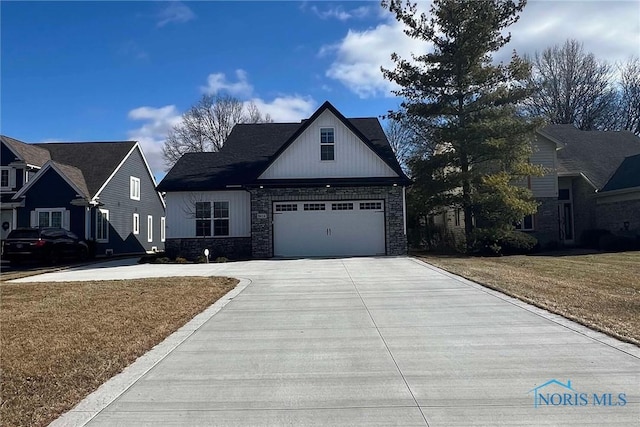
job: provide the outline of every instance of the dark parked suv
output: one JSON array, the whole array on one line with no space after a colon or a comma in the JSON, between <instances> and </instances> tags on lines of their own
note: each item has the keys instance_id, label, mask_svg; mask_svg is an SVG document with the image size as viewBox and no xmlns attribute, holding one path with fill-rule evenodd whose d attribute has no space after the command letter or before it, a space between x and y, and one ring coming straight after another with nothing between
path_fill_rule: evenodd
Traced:
<instances>
[{"instance_id":1,"label":"dark parked suv","mask_svg":"<svg viewBox=\"0 0 640 427\"><path fill-rule=\"evenodd\" d=\"M46 262L54 264L63 259L77 259L82 260L87 258L89 253L88 246L85 242L81 240L73 233L62 228L19 228L10 232L4 243L4 257L12 263L17 264L23 261L31 261Z\"/></svg>"}]
</instances>

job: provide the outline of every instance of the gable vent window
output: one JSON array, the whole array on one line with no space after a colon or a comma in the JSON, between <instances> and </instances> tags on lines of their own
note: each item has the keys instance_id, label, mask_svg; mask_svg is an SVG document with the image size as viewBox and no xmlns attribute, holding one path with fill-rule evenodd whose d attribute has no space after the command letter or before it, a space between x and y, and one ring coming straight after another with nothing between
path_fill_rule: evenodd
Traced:
<instances>
[{"instance_id":1,"label":"gable vent window","mask_svg":"<svg viewBox=\"0 0 640 427\"><path fill-rule=\"evenodd\" d=\"M140 200L140 179L136 177L131 176L130 179L130 199L135 200Z\"/></svg>"},{"instance_id":2,"label":"gable vent window","mask_svg":"<svg viewBox=\"0 0 640 427\"><path fill-rule=\"evenodd\" d=\"M196 202L195 205L196 232L196 237L202 237L211 236L211 202Z\"/></svg>"},{"instance_id":3,"label":"gable vent window","mask_svg":"<svg viewBox=\"0 0 640 427\"><path fill-rule=\"evenodd\" d=\"M304 210L307 211L316 211L325 210L325 204L323 203L312 203L308 204L304 204Z\"/></svg>"},{"instance_id":4,"label":"gable vent window","mask_svg":"<svg viewBox=\"0 0 640 427\"><path fill-rule=\"evenodd\" d=\"M354 207L353 203L332 203L332 210L352 210L355 208Z\"/></svg>"},{"instance_id":5,"label":"gable vent window","mask_svg":"<svg viewBox=\"0 0 640 427\"><path fill-rule=\"evenodd\" d=\"M331 161L335 160L335 149L334 128L320 128L320 137L321 161Z\"/></svg>"},{"instance_id":6,"label":"gable vent window","mask_svg":"<svg viewBox=\"0 0 640 427\"><path fill-rule=\"evenodd\" d=\"M382 203L380 202L366 202L364 203L360 203L360 210L381 210L382 208Z\"/></svg>"},{"instance_id":7,"label":"gable vent window","mask_svg":"<svg viewBox=\"0 0 640 427\"><path fill-rule=\"evenodd\" d=\"M275 207L276 212L295 211L297 211L297 204L276 204Z\"/></svg>"}]
</instances>

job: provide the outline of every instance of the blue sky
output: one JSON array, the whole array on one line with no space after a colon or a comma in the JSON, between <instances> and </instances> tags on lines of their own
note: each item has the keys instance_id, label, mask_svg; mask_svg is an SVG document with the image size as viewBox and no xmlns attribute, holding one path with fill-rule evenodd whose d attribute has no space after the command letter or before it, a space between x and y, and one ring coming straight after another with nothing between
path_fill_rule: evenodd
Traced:
<instances>
[{"instance_id":1,"label":"blue sky","mask_svg":"<svg viewBox=\"0 0 640 427\"><path fill-rule=\"evenodd\" d=\"M401 26L375 2L271 2L5 2L0 3L1 25L1 133L28 142L136 139L140 141L154 173L160 177L165 169L160 154L165 133L203 93L227 92L245 101L252 100L277 121L297 121L308 116L327 99L348 117L381 115L400 104L379 71L381 65L391 66L389 56L394 50L404 57L429 48L403 35ZM630 55L640 55L640 1L530 1L519 22L510 28L514 40L496 59L507 59L512 48L528 54L572 37L584 43L585 49L611 61L625 61ZM428 1L419 6L427 10Z\"/></svg>"}]
</instances>

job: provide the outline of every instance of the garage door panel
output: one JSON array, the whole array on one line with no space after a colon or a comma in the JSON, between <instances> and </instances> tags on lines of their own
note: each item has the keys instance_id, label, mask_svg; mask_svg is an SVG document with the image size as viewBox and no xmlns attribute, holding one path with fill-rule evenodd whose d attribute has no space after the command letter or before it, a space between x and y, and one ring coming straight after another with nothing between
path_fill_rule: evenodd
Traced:
<instances>
[{"instance_id":1,"label":"garage door panel","mask_svg":"<svg viewBox=\"0 0 640 427\"><path fill-rule=\"evenodd\" d=\"M284 206L282 202L274 203L274 256L341 256L364 255L380 255L385 253L384 205L382 201L316 201L312 202L285 202L296 207Z\"/></svg>"}]
</instances>

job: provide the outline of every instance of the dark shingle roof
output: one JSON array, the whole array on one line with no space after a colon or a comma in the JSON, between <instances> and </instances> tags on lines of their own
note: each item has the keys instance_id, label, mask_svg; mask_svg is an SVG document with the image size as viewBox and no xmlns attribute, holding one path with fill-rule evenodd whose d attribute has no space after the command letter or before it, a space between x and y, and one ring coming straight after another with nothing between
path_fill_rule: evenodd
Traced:
<instances>
[{"instance_id":1,"label":"dark shingle roof","mask_svg":"<svg viewBox=\"0 0 640 427\"><path fill-rule=\"evenodd\" d=\"M81 172L89 195L93 197L114 171L125 157L135 145L136 141L123 141L119 142L75 142L36 144L36 146L50 151L51 159L56 162L75 167Z\"/></svg>"},{"instance_id":2,"label":"dark shingle roof","mask_svg":"<svg viewBox=\"0 0 640 427\"><path fill-rule=\"evenodd\" d=\"M76 167L52 161L51 163L57 167L60 171L62 173L79 189L81 193L80 195L86 198L90 198L90 194L85 181L84 176L82 171Z\"/></svg>"},{"instance_id":3,"label":"dark shingle roof","mask_svg":"<svg viewBox=\"0 0 640 427\"><path fill-rule=\"evenodd\" d=\"M317 116L326 109L330 109L335 115L342 119L351 130L358 135L403 179L408 181L401 169L377 118L361 118L345 119L332 105L327 102L317 110L311 118L300 123L281 123L239 124L234 127L220 152L214 153L188 153L182 156L157 187L159 191L201 190L223 188L227 185L243 185L256 184L258 177L268 166L273 161L314 121Z\"/></svg>"},{"instance_id":4,"label":"dark shingle roof","mask_svg":"<svg viewBox=\"0 0 640 427\"><path fill-rule=\"evenodd\" d=\"M632 156L626 157L616 171L603 188L602 191L610 191L629 188L640 187L640 154Z\"/></svg>"},{"instance_id":5,"label":"dark shingle roof","mask_svg":"<svg viewBox=\"0 0 640 427\"><path fill-rule=\"evenodd\" d=\"M582 173L599 189L603 188L607 181L621 164L625 157L640 154L640 138L628 131L582 131L571 125L548 125L540 131L541 135L546 135L564 144L564 147L557 151L558 161L558 174L575 174Z\"/></svg>"},{"instance_id":6,"label":"dark shingle roof","mask_svg":"<svg viewBox=\"0 0 640 427\"><path fill-rule=\"evenodd\" d=\"M0 135L0 140L8 146L21 157L24 162L31 165L41 167L48 161L51 159L50 154L47 150L38 147L32 144L28 144L10 137Z\"/></svg>"}]
</instances>

